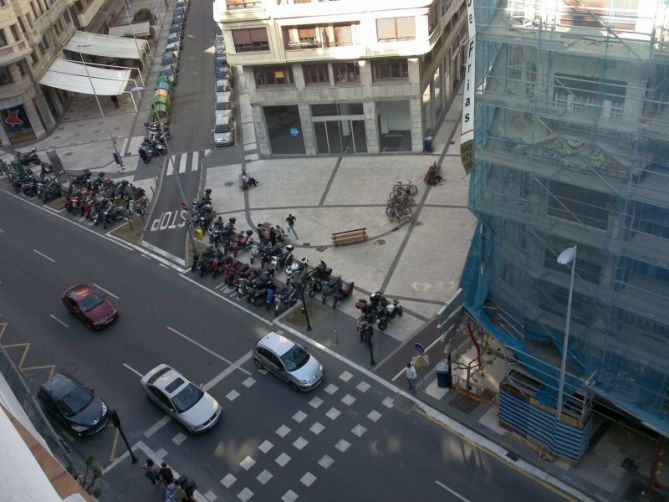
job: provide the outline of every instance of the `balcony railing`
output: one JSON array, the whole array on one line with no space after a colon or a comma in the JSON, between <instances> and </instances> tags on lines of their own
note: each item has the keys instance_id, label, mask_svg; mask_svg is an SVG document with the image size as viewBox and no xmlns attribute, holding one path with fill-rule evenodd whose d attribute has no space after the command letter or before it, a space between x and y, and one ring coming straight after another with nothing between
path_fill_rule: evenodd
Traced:
<instances>
[{"instance_id":1,"label":"balcony railing","mask_svg":"<svg viewBox=\"0 0 669 502\"><path fill-rule=\"evenodd\" d=\"M262 0L226 0L226 6L228 10L236 9L257 8L262 6Z\"/></svg>"},{"instance_id":2,"label":"balcony railing","mask_svg":"<svg viewBox=\"0 0 669 502\"><path fill-rule=\"evenodd\" d=\"M23 40L22 40L14 44L2 47L0 47L0 65L7 64L17 60L23 57L31 51L30 46Z\"/></svg>"}]
</instances>

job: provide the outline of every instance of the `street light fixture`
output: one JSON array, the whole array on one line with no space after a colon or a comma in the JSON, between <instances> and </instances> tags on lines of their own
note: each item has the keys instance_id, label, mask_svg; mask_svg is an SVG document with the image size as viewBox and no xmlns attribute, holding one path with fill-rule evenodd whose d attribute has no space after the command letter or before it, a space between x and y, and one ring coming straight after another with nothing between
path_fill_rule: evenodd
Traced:
<instances>
[{"instance_id":1,"label":"street light fixture","mask_svg":"<svg viewBox=\"0 0 669 502\"><path fill-rule=\"evenodd\" d=\"M562 413L564 394L564 388L566 372L566 365L570 332L570 323L572 304L573 288L574 284L575 268L577 253L577 246L575 245L562 251L556 261L561 265L567 266L571 264L570 282L566 317L564 333L560 373L556 414L556 418L560 420Z\"/></svg>"},{"instance_id":2,"label":"street light fixture","mask_svg":"<svg viewBox=\"0 0 669 502\"><path fill-rule=\"evenodd\" d=\"M77 46L81 61L83 65L94 95L103 123L104 128L108 131L114 151L114 160L118 165L123 166L122 159L117 148L116 140L107 125L106 120L99 98L95 89L93 80L90 75L81 49L86 47L90 47L90 44L78 44Z\"/></svg>"}]
</instances>

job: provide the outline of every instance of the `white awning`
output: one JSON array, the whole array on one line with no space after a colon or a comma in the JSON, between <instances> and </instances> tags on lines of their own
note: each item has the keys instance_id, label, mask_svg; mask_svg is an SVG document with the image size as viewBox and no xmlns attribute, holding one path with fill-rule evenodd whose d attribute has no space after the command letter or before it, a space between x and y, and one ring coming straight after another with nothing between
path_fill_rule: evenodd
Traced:
<instances>
[{"instance_id":1,"label":"white awning","mask_svg":"<svg viewBox=\"0 0 669 502\"><path fill-rule=\"evenodd\" d=\"M142 60L148 46L147 40L122 37L118 37L101 34L76 31L72 37L64 48L75 53L81 53L89 55L113 58L130 59Z\"/></svg>"},{"instance_id":2,"label":"white awning","mask_svg":"<svg viewBox=\"0 0 669 502\"><path fill-rule=\"evenodd\" d=\"M39 84L82 94L94 94L106 96L119 95L123 94L130 80L131 70L125 70L109 69L83 64L57 58L41 80Z\"/></svg>"}]
</instances>

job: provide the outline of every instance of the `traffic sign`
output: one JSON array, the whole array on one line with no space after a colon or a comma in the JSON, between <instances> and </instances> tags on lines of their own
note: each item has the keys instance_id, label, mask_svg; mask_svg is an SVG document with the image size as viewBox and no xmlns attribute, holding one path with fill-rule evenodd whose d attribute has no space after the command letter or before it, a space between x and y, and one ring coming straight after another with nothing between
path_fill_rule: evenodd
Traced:
<instances>
[{"instance_id":1,"label":"traffic sign","mask_svg":"<svg viewBox=\"0 0 669 502\"><path fill-rule=\"evenodd\" d=\"M419 343L415 343L415 345L414 346L418 354L420 355L424 354L426 350L424 346L423 345Z\"/></svg>"},{"instance_id":2,"label":"traffic sign","mask_svg":"<svg viewBox=\"0 0 669 502\"><path fill-rule=\"evenodd\" d=\"M429 357L426 353L421 355L416 356L413 358L414 366L417 368L423 368L429 365Z\"/></svg>"}]
</instances>

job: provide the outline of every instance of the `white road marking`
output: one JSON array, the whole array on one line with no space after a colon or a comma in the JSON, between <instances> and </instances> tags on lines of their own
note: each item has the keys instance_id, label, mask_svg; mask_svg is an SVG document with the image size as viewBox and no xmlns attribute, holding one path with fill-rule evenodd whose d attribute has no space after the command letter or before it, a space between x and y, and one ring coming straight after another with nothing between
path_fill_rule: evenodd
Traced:
<instances>
[{"instance_id":1,"label":"white road marking","mask_svg":"<svg viewBox=\"0 0 669 502\"><path fill-rule=\"evenodd\" d=\"M0 233L4 233L6 232L2 229L0 229Z\"/></svg>"},{"instance_id":2,"label":"white road marking","mask_svg":"<svg viewBox=\"0 0 669 502\"><path fill-rule=\"evenodd\" d=\"M225 297L213 291L205 286L182 274L179 274L182 278L186 280L208 292L224 301L225 301L239 309L252 316L258 320L270 326L274 325L273 323L265 319L254 312Z\"/></svg>"},{"instance_id":3,"label":"white road marking","mask_svg":"<svg viewBox=\"0 0 669 502\"><path fill-rule=\"evenodd\" d=\"M441 336L436 339L425 349L425 353L429 353L428 352L433 346L439 342L443 342L443 336ZM401 376L405 373L405 368L403 367L390 381L394 382Z\"/></svg>"},{"instance_id":4,"label":"white road marking","mask_svg":"<svg viewBox=\"0 0 669 502\"><path fill-rule=\"evenodd\" d=\"M178 331L170 326L166 327L173 333L188 341L197 347L201 348L201 349L231 366L235 366L235 363L226 358L207 347ZM240 367L238 369L249 375L252 373Z\"/></svg>"},{"instance_id":5,"label":"white road marking","mask_svg":"<svg viewBox=\"0 0 669 502\"><path fill-rule=\"evenodd\" d=\"M64 322L54 315L52 314L50 314L51 319L52 318L60 324L66 328L69 328L69 325Z\"/></svg>"},{"instance_id":6,"label":"white road marking","mask_svg":"<svg viewBox=\"0 0 669 502\"><path fill-rule=\"evenodd\" d=\"M144 432L144 436L148 438L149 438L168 423L172 420L171 419L170 416L166 415L164 417L159 420L152 426Z\"/></svg>"},{"instance_id":7,"label":"white road marking","mask_svg":"<svg viewBox=\"0 0 669 502\"><path fill-rule=\"evenodd\" d=\"M435 483L456 497L464 502L469 502L469 500L439 481L435 480Z\"/></svg>"},{"instance_id":8,"label":"white road marking","mask_svg":"<svg viewBox=\"0 0 669 502\"><path fill-rule=\"evenodd\" d=\"M95 283L92 283L93 286L106 293L110 296L111 296L117 300L121 299L116 295L112 293L111 292Z\"/></svg>"},{"instance_id":9,"label":"white road marking","mask_svg":"<svg viewBox=\"0 0 669 502\"><path fill-rule=\"evenodd\" d=\"M252 355L252 351L250 351L241 357L230 366L213 378L203 386L203 389L207 391L211 389L231 373L235 370L239 370L247 374L251 373L240 366L250 359Z\"/></svg>"},{"instance_id":10,"label":"white road marking","mask_svg":"<svg viewBox=\"0 0 669 502\"><path fill-rule=\"evenodd\" d=\"M194 150L191 165L191 170L196 172L199 168L199 152Z\"/></svg>"},{"instance_id":11,"label":"white road marking","mask_svg":"<svg viewBox=\"0 0 669 502\"><path fill-rule=\"evenodd\" d=\"M182 153L180 157L180 163L178 172L180 174L185 172L187 167L187 153Z\"/></svg>"},{"instance_id":12,"label":"white road marking","mask_svg":"<svg viewBox=\"0 0 669 502\"><path fill-rule=\"evenodd\" d=\"M34 252L46 259L53 263L55 263L55 260L43 253L35 249L33 249Z\"/></svg>"},{"instance_id":13,"label":"white road marking","mask_svg":"<svg viewBox=\"0 0 669 502\"><path fill-rule=\"evenodd\" d=\"M168 166L166 172L166 176L172 175L174 170L174 165L176 157L177 156L174 156L169 159L168 160Z\"/></svg>"},{"instance_id":14,"label":"white road marking","mask_svg":"<svg viewBox=\"0 0 669 502\"><path fill-rule=\"evenodd\" d=\"M123 363L123 366L135 374L139 377L143 377L143 374L136 370L126 363Z\"/></svg>"},{"instance_id":15,"label":"white road marking","mask_svg":"<svg viewBox=\"0 0 669 502\"><path fill-rule=\"evenodd\" d=\"M169 269L169 267L168 267L164 264L163 263L159 263L159 267L160 266L166 269Z\"/></svg>"},{"instance_id":16,"label":"white road marking","mask_svg":"<svg viewBox=\"0 0 669 502\"><path fill-rule=\"evenodd\" d=\"M174 262L185 268L185 260L176 256L143 240L142 239L141 246ZM162 262L169 266L169 263Z\"/></svg>"}]
</instances>

